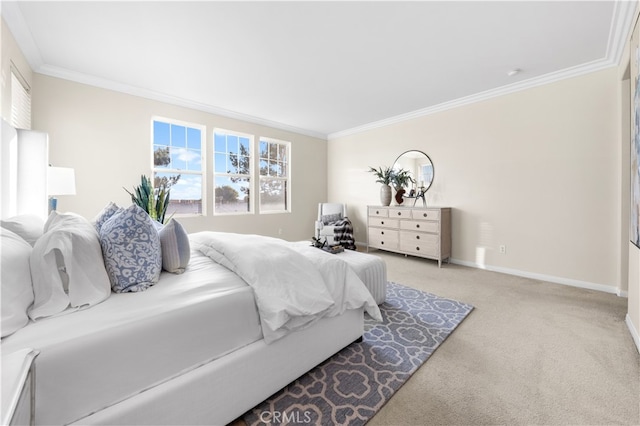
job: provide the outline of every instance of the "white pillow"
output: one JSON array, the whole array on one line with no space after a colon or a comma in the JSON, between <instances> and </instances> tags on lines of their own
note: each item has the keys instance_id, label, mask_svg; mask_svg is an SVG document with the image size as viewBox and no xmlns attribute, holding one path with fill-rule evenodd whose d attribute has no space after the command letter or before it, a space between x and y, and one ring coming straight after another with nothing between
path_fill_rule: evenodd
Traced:
<instances>
[{"instance_id":1,"label":"white pillow","mask_svg":"<svg viewBox=\"0 0 640 426\"><path fill-rule=\"evenodd\" d=\"M42 236L44 232L44 227L45 223L43 219L38 216L26 214L16 216L0 221L0 226L11 231L19 236L32 246L34 246L36 240Z\"/></svg>"},{"instance_id":2,"label":"white pillow","mask_svg":"<svg viewBox=\"0 0 640 426\"><path fill-rule=\"evenodd\" d=\"M102 256L98 235L93 225L83 217L72 213L60 214L52 212L47 222L45 233L35 244L30 260L35 302L28 315L33 319L54 315L64 311L69 306L76 309L89 307L99 303L108 298L110 294L110 287Z\"/></svg>"},{"instance_id":3,"label":"white pillow","mask_svg":"<svg viewBox=\"0 0 640 426\"><path fill-rule=\"evenodd\" d=\"M190 260L190 246L187 232L180 223L172 218L164 227L159 230L159 235L161 244L162 260L162 265L163 269L169 272L179 274L184 272Z\"/></svg>"},{"instance_id":4,"label":"white pillow","mask_svg":"<svg viewBox=\"0 0 640 426\"><path fill-rule=\"evenodd\" d=\"M33 249L28 243L15 233L0 227L1 261L0 265L1 297L1 334L3 338L13 333L26 325L29 320L27 312L34 299L29 262L30 256Z\"/></svg>"},{"instance_id":5,"label":"white pillow","mask_svg":"<svg viewBox=\"0 0 640 426\"><path fill-rule=\"evenodd\" d=\"M100 241L106 267L113 291L118 293L143 291L158 282L162 266L162 259L159 235L153 221L147 213L137 205L133 204L130 207L119 213L115 214L102 225L100 232Z\"/></svg>"}]
</instances>

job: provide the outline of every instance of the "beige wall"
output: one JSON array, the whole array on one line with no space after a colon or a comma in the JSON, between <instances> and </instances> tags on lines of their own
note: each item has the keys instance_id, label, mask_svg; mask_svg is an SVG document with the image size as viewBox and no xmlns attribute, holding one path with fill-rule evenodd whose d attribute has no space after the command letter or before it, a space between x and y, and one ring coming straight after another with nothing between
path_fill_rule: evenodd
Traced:
<instances>
[{"instance_id":1,"label":"beige wall","mask_svg":"<svg viewBox=\"0 0 640 426\"><path fill-rule=\"evenodd\" d=\"M626 290L626 283L620 282L620 223L619 182L621 171L619 155L619 81L616 67L606 70L538 87L329 141L329 200L350 202L352 219L356 222L358 241L365 242L366 205L379 203L378 185L367 171L368 166L391 165L398 154L409 149L418 149L428 154L434 162L435 178L427 197L428 204L453 207L453 258L460 263L525 274L611 291ZM499 254L498 245L506 244L506 254Z\"/></svg>"},{"instance_id":2,"label":"beige wall","mask_svg":"<svg viewBox=\"0 0 640 426\"><path fill-rule=\"evenodd\" d=\"M0 55L0 115L5 121L10 122L11 110L11 63L13 63L25 79L29 85L32 85L33 73L23 54L17 45L13 36L6 25L3 19L0 19L0 37L1 42Z\"/></svg>"},{"instance_id":3,"label":"beige wall","mask_svg":"<svg viewBox=\"0 0 640 426\"><path fill-rule=\"evenodd\" d=\"M34 73L33 118L33 129L49 132L50 162L56 166L75 168L77 196L59 196L59 210L75 212L92 219L110 200L127 207L131 199L122 187L129 189L138 184L141 174L151 175L151 144L150 125L153 115L206 125L207 134L207 153L212 154L213 128L217 127L252 134L256 137L265 136L292 142L292 213L258 215L186 217L180 219L189 232L212 230L246 233L259 233L294 240L310 239L313 235L318 203L326 200L326 141L306 136L151 100ZM212 182L211 163L207 171L207 181ZM212 213L212 197L207 200L208 211Z\"/></svg>"}]
</instances>

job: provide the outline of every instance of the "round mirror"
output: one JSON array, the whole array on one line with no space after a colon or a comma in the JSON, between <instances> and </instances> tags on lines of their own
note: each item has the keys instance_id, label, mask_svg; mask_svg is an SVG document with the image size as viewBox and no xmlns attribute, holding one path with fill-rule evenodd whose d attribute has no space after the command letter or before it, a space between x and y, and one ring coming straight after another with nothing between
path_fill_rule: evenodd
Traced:
<instances>
[{"instance_id":1,"label":"round mirror","mask_svg":"<svg viewBox=\"0 0 640 426\"><path fill-rule=\"evenodd\" d=\"M426 191L432 185L434 174L433 164L428 155L421 151L415 150L410 150L401 154L395 161L392 167L393 171L407 170L415 183L413 184L409 184L409 188L415 187L417 191L421 190Z\"/></svg>"}]
</instances>

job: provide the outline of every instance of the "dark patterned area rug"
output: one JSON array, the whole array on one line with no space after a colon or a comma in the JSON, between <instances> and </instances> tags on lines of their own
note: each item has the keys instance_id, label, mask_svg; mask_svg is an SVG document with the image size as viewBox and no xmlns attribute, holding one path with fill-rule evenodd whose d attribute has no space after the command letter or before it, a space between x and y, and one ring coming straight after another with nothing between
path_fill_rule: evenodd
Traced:
<instances>
[{"instance_id":1,"label":"dark patterned area rug","mask_svg":"<svg viewBox=\"0 0 640 426\"><path fill-rule=\"evenodd\" d=\"M387 288L387 301L380 305L383 323L376 322L367 316L363 341L351 344L244 415L245 422L249 425L281 424L322 425L364 425L429 357L436 349L455 329L472 310L472 306L390 282Z\"/></svg>"}]
</instances>

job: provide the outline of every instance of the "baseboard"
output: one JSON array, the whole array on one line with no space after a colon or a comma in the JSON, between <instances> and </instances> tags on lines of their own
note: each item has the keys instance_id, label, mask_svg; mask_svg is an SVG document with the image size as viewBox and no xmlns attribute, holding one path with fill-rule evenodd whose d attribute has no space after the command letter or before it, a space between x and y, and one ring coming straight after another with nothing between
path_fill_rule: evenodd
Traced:
<instances>
[{"instance_id":1,"label":"baseboard","mask_svg":"<svg viewBox=\"0 0 640 426\"><path fill-rule=\"evenodd\" d=\"M496 272L533 279L581 288L599 291L617 295L624 298L628 297L628 293L616 287L607 285L572 279L524 271L508 268L498 267L490 265L482 265L472 262L451 258L450 263ZM356 242L356 246L362 251L366 251L367 243Z\"/></svg>"},{"instance_id":2,"label":"baseboard","mask_svg":"<svg viewBox=\"0 0 640 426\"><path fill-rule=\"evenodd\" d=\"M584 281L541 274L518 270L487 265L482 265L472 262L464 261L456 259L451 259L451 263L497 272L518 276L565 285L599 291L614 294L621 296L622 292L617 288L612 286Z\"/></svg>"},{"instance_id":3,"label":"baseboard","mask_svg":"<svg viewBox=\"0 0 640 426\"><path fill-rule=\"evenodd\" d=\"M637 349L640 354L640 336L637 329L635 327L628 313L627 314L625 318L625 322L635 343Z\"/></svg>"}]
</instances>

